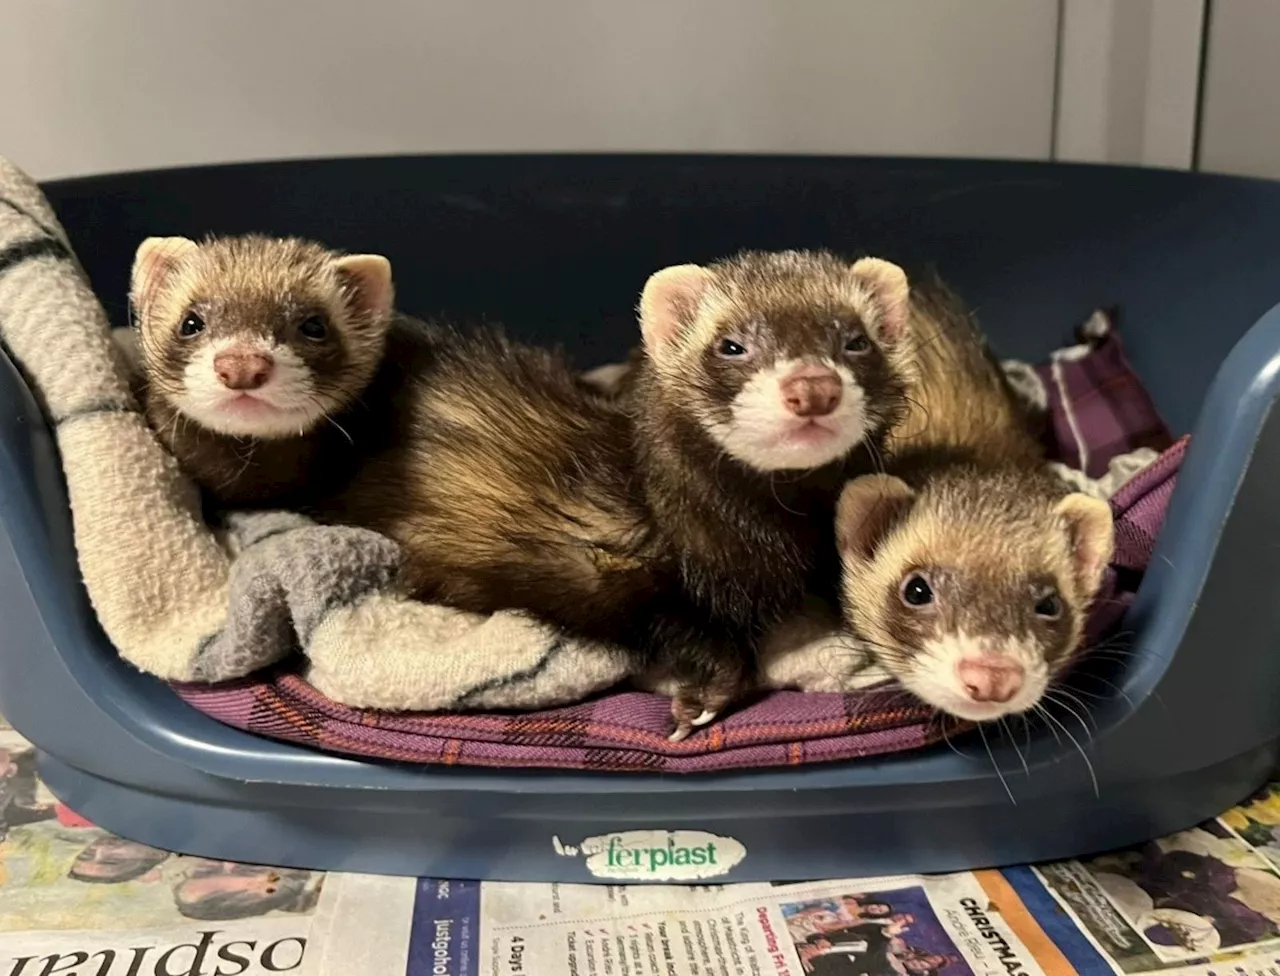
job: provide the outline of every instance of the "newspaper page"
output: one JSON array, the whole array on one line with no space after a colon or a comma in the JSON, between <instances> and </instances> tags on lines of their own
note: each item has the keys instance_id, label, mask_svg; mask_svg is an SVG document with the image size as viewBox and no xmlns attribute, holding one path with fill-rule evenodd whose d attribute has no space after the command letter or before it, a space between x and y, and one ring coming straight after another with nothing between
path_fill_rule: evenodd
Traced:
<instances>
[{"instance_id":1,"label":"newspaper page","mask_svg":"<svg viewBox=\"0 0 1280 976\"><path fill-rule=\"evenodd\" d=\"M690 887L656 886L537 885L420 880L405 967L406 976L526 976L548 974L571 976L801 976L805 974L1040 974L1033 950L1052 947L997 871L931 878L905 877L779 885L759 884Z\"/></svg>"},{"instance_id":2,"label":"newspaper page","mask_svg":"<svg viewBox=\"0 0 1280 976\"><path fill-rule=\"evenodd\" d=\"M279 972L316 976L891 976L1051 976L1161 972L1224 976L1280 975L1280 783L1270 786L1220 818L1128 850L1057 864L939 876L712 886L521 884L364 876L230 863L173 854L110 835L57 802L36 775L33 749L0 721L0 976L256 976Z\"/></svg>"},{"instance_id":3,"label":"newspaper page","mask_svg":"<svg viewBox=\"0 0 1280 976\"><path fill-rule=\"evenodd\" d=\"M417 882L407 946L401 955L383 956L386 969L359 970L359 955L343 959L353 971L403 972L408 976L542 976L768 976L906 974L960 976L971 974L1122 974L1160 971L1213 976L1280 975L1280 783L1217 819L1129 850L1049 865L939 876L693 887L475 883L426 879ZM332 946L357 947L359 939L334 929Z\"/></svg>"},{"instance_id":4,"label":"newspaper page","mask_svg":"<svg viewBox=\"0 0 1280 976\"><path fill-rule=\"evenodd\" d=\"M321 974L328 929L351 889L372 881L381 888L390 880L400 880L401 949L407 946L413 898L413 880L330 876L320 872L238 864L177 855L117 837L92 825L58 802L37 776L33 748L0 719L0 976L255 976L274 973ZM396 909L395 888L380 891L379 909ZM348 970L355 973L404 972L400 970ZM394 932L395 924L379 923L384 932Z\"/></svg>"},{"instance_id":5,"label":"newspaper page","mask_svg":"<svg viewBox=\"0 0 1280 976\"><path fill-rule=\"evenodd\" d=\"M1280 784L1272 784L1241 806L1196 827L1128 850L1036 868L1034 873L1072 924L1063 937L1085 940L1116 974L1173 971L1189 974L1280 974L1280 811Z\"/></svg>"}]
</instances>

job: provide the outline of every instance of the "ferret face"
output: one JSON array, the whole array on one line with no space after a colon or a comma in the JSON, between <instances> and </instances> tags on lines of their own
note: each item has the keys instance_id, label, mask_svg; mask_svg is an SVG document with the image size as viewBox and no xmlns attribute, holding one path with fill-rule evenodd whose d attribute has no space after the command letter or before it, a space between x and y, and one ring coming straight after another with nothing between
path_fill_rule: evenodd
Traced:
<instances>
[{"instance_id":1,"label":"ferret face","mask_svg":"<svg viewBox=\"0 0 1280 976\"><path fill-rule=\"evenodd\" d=\"M657 380L726 453L760 472L817 468L843 457L870 434L884 432L899 415L908 388L909 362L906 346L908 291L904 272L890 263L869 258L850 264L826 254L804 252L750 253L706 267L686 265L666 269L650 278L640 303L646 352L654 366Z\"/></svg>"},{"instance_id":2,"label":"ferret face","mask_svg":"<svg viewBox=\"0 0 1280 976\"><path fill-rule=\"evenodd\" d=\"M309 242L253 236L212 240L201 245L182 238L150 238L138 250L131 289L150 394L164 398L183 415L206 428L226 435L277 438L305 435L326 417L345 408L363 391L380 362L391 311L390 267L384 258L369 255L341 256Z\"/></svg>"},{"instance_id":3,"label":"ferret face","mask_svg":"<svg viewBox=\"0 0 1280 976\"><path fill-rule=\"evenodd\" d=\"M853 481L842 496L837 528L844 562L843 590L846 621L868 644L883 666L926 703L965 720L988 721L1035 707L1079 643L1088 605L1095 595L1112 548L1112 518L1107 503L1081 495L1058 497L1028 489L1015 478L967 474L914 492L898 479L878 475Z\"/></svg>"}]
</instances>

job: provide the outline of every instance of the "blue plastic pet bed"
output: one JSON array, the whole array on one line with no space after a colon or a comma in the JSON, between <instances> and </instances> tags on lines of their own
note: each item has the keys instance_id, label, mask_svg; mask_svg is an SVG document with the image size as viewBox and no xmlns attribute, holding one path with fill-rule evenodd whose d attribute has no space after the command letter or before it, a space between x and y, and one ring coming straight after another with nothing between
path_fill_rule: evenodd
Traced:
<instances>
[{"instance_id":1,"label":"blue plastic pet bed","mask_svg":"<svg viewBox=\"0 0 1280 976\"><path fill-rule=\"evenodd\" d=\"M634 341L633 294L653 268L752 248L817 247L878 253L907 265L934 264L974 306L1001 354L1035 361L1067 339L1062 328L1101 301L1120 305L1129 355L1174 433L1194 432L1155 554L1123 626L1124 646L1085 663L1094 700L1086 761L1056 729L1032 723L1025 735L972 739L893 755L805 767L682 775L426 767L354 759L250 735L218 723L184 704L169 686L122 663L101 631L80 583L65 490L50 429L18 368L0 354L0 710L39 747L44 778L69 806L106 828L157 846L224 859L371 872L517 880L691 880L696 874L617 872L610 850L721 850L714 880L760 880L952 870L1080 855L1178 830L1220 812L1263 783L1280 753L1280 669L1271 643L1280 632L1280 522L1270 478L1280 453L1280 428L1269 420L1280 361L1280 287L1280 184L1155 171L1030 164L859 159L509 156L316 161L132 174L53 183L44 187L111 319L123 325L128 270L135 245L148 234L265 232L308 236L348 250L385 252L396 266L399 303L408 312L503 320L519 338L566 345L581 365L619 360Z\"/></svg>"}]
</instances>

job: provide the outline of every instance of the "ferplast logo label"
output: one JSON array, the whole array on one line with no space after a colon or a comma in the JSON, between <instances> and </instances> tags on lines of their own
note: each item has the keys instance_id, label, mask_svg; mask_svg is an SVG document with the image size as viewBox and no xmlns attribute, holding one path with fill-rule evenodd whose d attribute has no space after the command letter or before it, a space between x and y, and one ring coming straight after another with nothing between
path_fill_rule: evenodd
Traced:
<instances>
[{"instance_id":1,"label":"ferplast logo label","mask_svg":"<svg viewBox=\"0 0 1280 976\"><path fill-rule=\"evenodd\" d=\"M595 877L620 880L700 880L724 875L744 859L747 849L737 840L699 831L639 830L585 838L579 845L565 845L556 835L552 839L554 850L560 856L583 857L588 871Z\"/></svg>"}]
</instances>

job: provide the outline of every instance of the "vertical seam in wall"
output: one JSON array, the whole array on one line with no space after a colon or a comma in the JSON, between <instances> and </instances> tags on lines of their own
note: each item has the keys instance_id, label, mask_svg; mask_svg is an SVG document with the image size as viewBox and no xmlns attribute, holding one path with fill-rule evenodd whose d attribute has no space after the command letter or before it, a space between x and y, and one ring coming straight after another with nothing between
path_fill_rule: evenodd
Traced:
<instances>
[{"instance_id":1,"label":"vertical seam in wall","mask_svg":"<svg viewBox=\"0 0 1280 976\"><path fill-rule=\"evenodd\" d=\"M1051 105L1049 156L1050 161L1056 161L1058 157L1059 130L1062 92L1063 51L1064 31L1065 0L1056 0L1057 14L1055 29L1052 100Z\"/></svg>"},{"instance_id":2,"label":"vertical seam in wall","mask_svg":"<svg viewBox=\"0 0 1280 976\"><path fill-rule=\"evenodd\" d=\"M1190 169L1194 172L1201 169L1202 136L1207 85L1207 67L1209 58L1211 26L1213 19L1215 0L1204 0L1204 5L1197 77L1197 87L1194 113L1191 161Z\"/></svg>"},{"instance_id":3,"label":"vertical seam in wall","mask_svg":"<svg viewBox=\"0 0 1280 976\"><path fill-rule=\"evenodd\" d=\"M1138 139L1132 164L1141 166L1150 165L1149 152L1147 141L1147 128L1152 88L1152 68L1154 55L1155 5L1160 0L1147 0L1142 8L1145 13L1140 48L1135 47L1132 53L1132 61L1142 69L1134 77L1134 84L1137 95L1135 116L1131 121L1130 127ZM1121 59L1123 51L1117 49L1115 37L1113 33L1111 55L1111 69L1114 74L1117 61ZM1129 11L1138 9L1131 0L1119 0L1119 3L1130 3ZM1112 139L1118 143L1121 139L1112 131Z\"/></svg>"}]
</instances>

